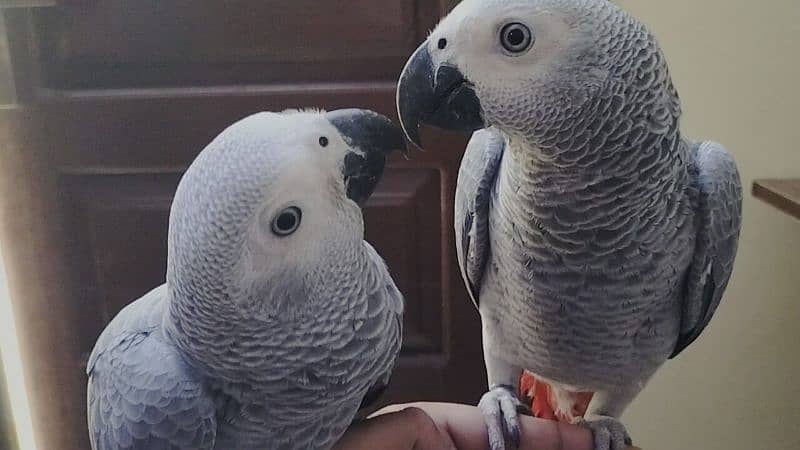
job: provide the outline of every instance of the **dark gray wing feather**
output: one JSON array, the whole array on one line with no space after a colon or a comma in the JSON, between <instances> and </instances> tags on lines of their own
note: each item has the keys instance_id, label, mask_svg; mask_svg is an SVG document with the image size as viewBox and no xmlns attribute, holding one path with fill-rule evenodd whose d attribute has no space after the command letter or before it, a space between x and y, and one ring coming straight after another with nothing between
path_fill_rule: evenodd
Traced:
<instances>
[{"instance_id":1,"label":"dark gray wing feather","mask_svg":"<svg viewBox=\"0 0 800 450\"><path fill-rule=\"evenodd\" d=\"M216 429L216 414L213 402L200 378L171 345L164 340L158 317L162 306L158 298L151 293L121 312L109 326L98 341L88 365L88 419L91 444L94 450L213 449Z\"/></svg>"},{"instance_id":2,"label":"dark gray wing feather","mask_svg":"<svg viewBox=\"0 0 800 450\"><path fill-rule=\"evenodd\" d=\"M476 132L470 140L461 163L456 191L454 214L457 254L461 272L473 302L478 306L481 282L488 257L489 247L489 216L491 195L505 148L505 142L502 136L494 130L489 129Z\"/></svg>"},{"instance_id":3,"label":"dark gray wing feather","mask_svg":"<svg viewBox=\"0 0 800 450\"><path fill-rule=\"evenodd\" d=\"M713 142L704 142L696 146L695 157L696 171L698 235L694 257L688 275L681 321L681 333L672 357L677 356L699 336L710 321L720 302L731 275L738 245L742 216L742 190L739 176L734 159L721 145Z\"/></svg>"}]
</instances>

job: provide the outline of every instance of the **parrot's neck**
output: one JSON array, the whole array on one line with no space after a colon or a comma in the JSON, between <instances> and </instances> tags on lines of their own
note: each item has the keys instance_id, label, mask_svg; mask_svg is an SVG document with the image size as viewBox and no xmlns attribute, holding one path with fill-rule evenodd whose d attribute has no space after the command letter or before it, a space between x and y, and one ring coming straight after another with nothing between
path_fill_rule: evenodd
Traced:
<instances>
[{"instance_id":1,"label":"parrot's neck","mask_svg":"<svg viewBox=\"0 0 800 450\"><path fill-rule=\"evenodd\" d=\"M677 129L664 138L664 144L650 149L619 148L612 153L574 150L557 154L549 153L524 141L507 138L507 155L504 159L498 183L502 195L516 200L502 203L502 208L515 208L515 211L506 211L510 217L527 217L535 219L521 226L530 226L532 232L557 231L570 223L579 224L585 228L601 229L611 227L633 215L646 215L649 210L660 209L683 189L688 172L688 148Z\"/></svg>"},{"instance_id":2,"label":"parrot's neck","mask_svg":"<svg viewBox=\"0 0 800 450\"><path fill-rule=\"evenodd\" d=\"M354 295L362 290L359 280L374 279L374 268L363 247L348 249L336 249L338 260L333 264L320 265L321 270L310 270L300 276L287 274L272 282L264 282L262 290L251 292L248 298L241 297L241 290L206 284L195 286L169 285L169 305L164 324L166 333L182 351L187 360L210 378L218 388L235 397L245 397L252 392L274 387L275 380L271 379L280 368L290 369L301 362L296 356L306 351L325 355L324 345L338 342L337 336L352 334L354 323L368 296ZM315 330L325 330L324 342L314 338ZM289 347L294 349L287 353Z\"/></svg>"}]
</instances>

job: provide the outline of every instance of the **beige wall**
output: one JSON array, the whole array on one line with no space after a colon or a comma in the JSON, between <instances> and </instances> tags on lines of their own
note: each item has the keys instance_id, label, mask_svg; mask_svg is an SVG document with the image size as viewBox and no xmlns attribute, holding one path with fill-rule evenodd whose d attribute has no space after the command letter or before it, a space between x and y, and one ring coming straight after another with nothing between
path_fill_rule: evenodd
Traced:
<instances>
[{"instance_id":1,"label":"beige wall","mask_svg":"<svg viewBox=\"0 0 800 450\"><path fill-rule=\"evenodd\" d=\"M746 189L744 227L734 277L719 311L702 338L675 361L668 362L629 410L625 418L637 443L646 450L674 449L765 450L800 449L800 223L755 199L750 194L752 179L764 177L800 177L800 0L772 0L765 2L738 0L622 0L617 2L647 23L661 41L683 100L684 112L683 130L692 137L713 139L722 143L736 156Z\"/></svg>"}]
</instances>

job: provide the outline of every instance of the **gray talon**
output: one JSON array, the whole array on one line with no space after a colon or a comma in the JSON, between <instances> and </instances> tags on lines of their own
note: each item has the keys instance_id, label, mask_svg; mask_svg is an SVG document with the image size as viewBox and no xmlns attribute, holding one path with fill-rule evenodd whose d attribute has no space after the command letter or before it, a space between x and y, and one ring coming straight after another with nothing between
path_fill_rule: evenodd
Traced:
<instances>
[{"instance_id":1,"label":"gray talon","mask_svg":"<svg viewBox=\"0 0 800 450\"><path fill-rule=\"evenodd\" d=\"M624 425L616 418L605 416L590 416L579 420L576 423L592 430L594 436L595 450L626 450L633 443Z\"/></svg>"},{"instance_id":2,"label":"gray talon","mask_svg":"<svg viewBox=\"0 0 800 450\"><path fill-rule=\"evenodd\" d=\"M490 449L495 450L506 450L506 443L509 442L515 448L519 447L521 440L521 431L519 423L519 409L524 407L511 387L500 386L492 389L483 396L478 405L483 414L487 427Z\"/></svg>"}]
</instances>

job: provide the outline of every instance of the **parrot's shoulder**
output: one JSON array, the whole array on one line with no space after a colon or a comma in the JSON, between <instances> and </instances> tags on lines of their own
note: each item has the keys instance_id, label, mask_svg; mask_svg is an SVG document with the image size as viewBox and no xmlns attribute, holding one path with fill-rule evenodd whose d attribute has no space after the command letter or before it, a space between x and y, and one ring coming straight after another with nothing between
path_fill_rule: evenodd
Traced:
<instances>
[{"instance_id":1,"label":"parrot's shoulder","mask_svg":"<svg viewBox=\"0 0 800 450\"><path fill-rule=\"evenodd\" d=\"M93 447L98 450L125 448L195 448L204 450L213 448L216 430L216 407L205 378L184 359L178 348L171 343L164 333L160 320L160 311L164 302L148 294L119 313L97 342L88 366L88 404L89 426Z\"/></svg>"},{"instance_id":2,"label":"parrot's shoulder","mask_svg":"<svg viewBox=\"0 0 800 450\"><path fill-rule=\"evenodd\" d=\"M92 370L100 356L120 345L130 343L133 337L145 334L160 328L163 318L163 310L167 293L166 285L162 285L153 289L142 297L123 308L111 321L102 332L95 345L87 363L87 374L91 374Z\"/></svg>"},{"instance_id":3,"label":"parrot's shoulder","mask_svg":"<svg viewBox=\"0 0 800 450\"><path fill-rule=\"evenodd\" d=\"M713 141L688 141L690 152L693 172L699 181L706 184L720 178L730 179L734 178L738 179L738 169L734 156L720 143Z\"/></svg>"},{"instance_id":4,"label":"parrot's shoulder","mask_svg":"<svg viewBox=\"0 0 800 450\"><path fill-rule=\"evenodd\" d=\"M477 131L473 134L466 148L460 167L460 172L464 172L477 180L485 178L484 174L487 168L495 169L497 164L502 157L506 146L505 139L499 131L490 128Z\"/></svg>"},{"instance_id":5,"label":"parrot's shoulder","mask_svg":"<svg viewBox=\"0 0 800 450\"><path fill-rule=\"evenodd\" d=\"M695 161L697 169L697 182L701 193L711 196L734 196L725 200L742 199L740 175L734 156L721 144L711 141L696 144Z\"/></svg>"},{"instance_id":6,"label":"parrot's shoulder","mask_svg":"<svg viewBox=\"0 0 800 450\"><path fill-rule=\"evenodd\" d=\"M693 142L692 162L693 188L695 192L696 201L695 210L701 222L699 238L716 241L709 242L710 248L716 248L718 244L725 244L725 240L734 235L738 236L741 224L743 194L740 176L734 156L721 144L711 141Z\"/></svg>"}]
</instances>

